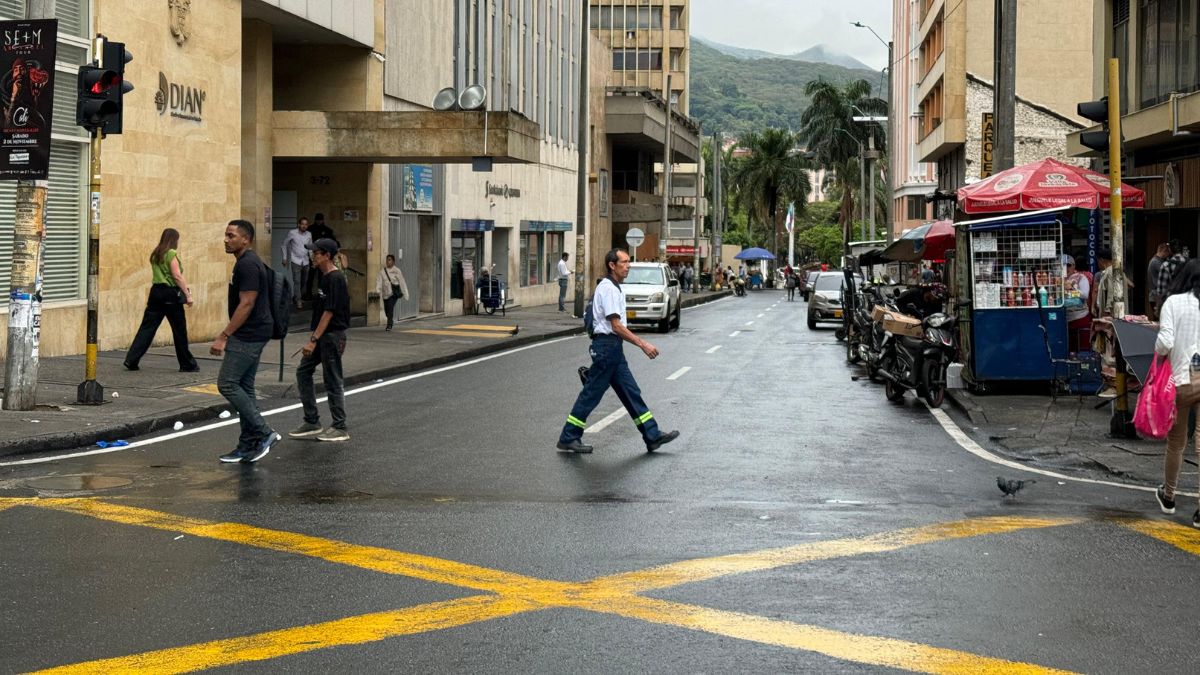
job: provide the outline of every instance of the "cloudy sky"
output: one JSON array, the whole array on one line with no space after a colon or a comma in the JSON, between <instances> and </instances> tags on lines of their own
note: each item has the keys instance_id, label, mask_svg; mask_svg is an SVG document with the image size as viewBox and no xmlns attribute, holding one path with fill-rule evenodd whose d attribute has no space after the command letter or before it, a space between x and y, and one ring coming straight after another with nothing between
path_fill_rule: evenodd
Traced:
<instances>
[{"instance_id":1,"label":"cloudy sky","mask_svg":"<svg viewBox=\"0 0 1200 675\"><path fill-rule=\"evenodd\" d=\"M883 69L887 59L886 48L867 30L850 26L851 22L860 21L872 27L885 41L889 39L892 0L691 0L691 34L726 44L784 54L797 53L822 42L834 50L843 52L874 68Z\"/></svg>"}]
</instances>

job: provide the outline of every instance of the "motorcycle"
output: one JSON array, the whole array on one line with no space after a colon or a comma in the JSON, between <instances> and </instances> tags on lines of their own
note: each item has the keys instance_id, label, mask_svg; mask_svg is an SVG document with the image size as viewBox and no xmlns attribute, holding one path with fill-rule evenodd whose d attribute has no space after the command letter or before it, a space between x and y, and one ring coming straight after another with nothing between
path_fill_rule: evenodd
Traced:
<instances>
[{"instance_id":1,"label":"motorcycle","mask_svg":"<svg viewBox=\"0 0 1200 675\"><path fill-rule=\"evenodd\" d=\"M736 277L732 283L733 288L736 296L746 296L746 282L740 277Z\"/></svg>"},{"instance_id":2,"label":"motorcycle","mask_svg":"<svg viewBox=\"0 0 1200 675\"><path fill-rule=\"evenodd\" d=\"M870 380L875 383L881 381L878 373L882 356L891 338L880 323L874 319L875 306L882 306L895 311L895 307L889 304L877 287L865 283L855 299L854 309L850 314L850 326L847 350L847 360L851 363L862 363Z\"/></svg>"},{"instance_id":3,"label":"motorcycle","mask_svg":"<svg viewBox=\"0 0 1200 675\"><path fill-rule=\"evenodd\" d=\"M876 373L885 380L885 395L889 401L900 401L907 390L913 390L926 401L931 408L939 408L944 401L946 390L946 371L956 353L954 330L956 319L943 313L934 313L920 321L921 337L900 335L888 332L886 345L880 359L880 367Z\"/></svg>"}]
</instances>

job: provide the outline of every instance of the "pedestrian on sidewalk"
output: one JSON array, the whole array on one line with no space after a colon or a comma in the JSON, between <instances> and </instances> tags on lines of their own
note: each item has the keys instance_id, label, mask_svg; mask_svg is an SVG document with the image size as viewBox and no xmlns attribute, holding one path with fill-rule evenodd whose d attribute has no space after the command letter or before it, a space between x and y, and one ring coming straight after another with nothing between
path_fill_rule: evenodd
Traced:
<instances>
[{"instance_id":1,"label":"pedestrian on sidewalk","mask_svg":"<svg viewBox=\"0 0 1200 675\"><path fill-rule=\"evenodd\" d=\"M1158 320L1162 299L1159 295L1157 283L1159 272L1163 263L1170 255L1170 248L1168 243L1164 242L1158 245L1155 255L1148 263L1147 272L1147 313L1152 320Z\"/></svg>"},{"instance_id":2,"label":"pedestrian on sidewalk","mask_svg":"<svg viewBox=\"0 0 1200 675\"><path fill-rule=\"evenodd\" d=\"M689 263L684 267L682 272L683 286L683 292L692 292L694 273L693 265Z\"/></svg>"},{"instance_id":3,"label":"pedestrian on sidewalk","mask_svg":"<svg viewBox=\"0 0 1200 675\"><path fill-rule=\"evenodd\" d=\"M1169 296L1172 283L1189 259L1188 250L1179 239L1172 239L1168 244L1170 256L1160 264L1154 288L1159 299L1160 312L1163 304Z\"/></svg>"},{"instance_id":4,"label":"pedestrian on sidewalk","mask_svg":"<svg viewBox=\"0 0 1200 675\"><path fill-rule=\"evenodd\" d=\"M559 287L558 312L565 312L565 300L570 276L572 273L567 264L569 257L569 253L563 252L560 259L557 264L557 278Z\"/></svg>"},{"instance_id":5,"label":"pedestrian on sidewalk","mask_svg":"<svg viewBox=\"0 0 1200 675\"><path fill-rule=\"evenodd\" d=\"M223 358L217 384L218 390L238 413L241 430L237 447L232 451L218 458L225 463L252 463L264 458L282 437L267 425L258 407L255 391L255 380L262 351L271 337L273 322L270 304L271 290L266 266L253 249L255 234L254 226L246 220L237 219L229 221L224 234L225 252L234 255L236 260L228 290L228 304L229 322L212 343L210 353Z\"/></svg>"},{"instance_id":6,"label":"pedestrian on sidewalk","mask_svg":"<svg viewBox=\"0 0 1200 675\"><path fill-rule=\"evenodd\" d=\"M1162 306L1160 325L1155 347L1156 354L1168 356L1172 369L1172 379L1176 388L1176 420L1168 434L1164 459L1164 482L1156 489L1156 498L1161 510L1169 515L1175 513L1175 496L1187 438L1189 413L1200 413L1200 260L1189 260L1180 271ZM1200 508L1192 516L1191 525L1200 529ZM1200 427L1194 434L1198 454L1200 454Z\"/></svg>"},{"instance_id":7,"label":"pedestrian on sidewalk","mask_svg":"<svg viewBox=\"0 0 1200 675\"><path fill-rule=\"evenodd\" d=\"M613 248L605 255L606 275L597 286L592 302L593 336L589 352L592 360L583 388L573 406L557 442L557 449L578 453L591 453L593 448L581 442L587 417L599 404L607 390L611 387L625 407L641 433L648 453L678 438L679 431L662 433L641 396L640 389L631 372L622 350L622 344L626 341L638 347L651 360L660 354L656 348L633 333L622 322L626 315L625 298L620 286L629 273L630 257L623 250Z\"/></svg>"},{"instance_id":8,"label":"pedestrian on sidewalk","mask_svg":"<svg viewBox=\"0 0 1200 675\"><path fill-rule=\"evenodd\" d=\"M309 231L309 220L305 217L300 217L297 223L297 228L289 232L284 242L282 259L285 267L290 273L291 277L295 309L303 309L302 295L307 283L310 271L310 257L306 246L312 242L312 236Z\"/></svg>"},{"instance_id":9,"label":"pedestrian on sidewalk","mask_svg":"<svg viewBox=\"0 0 1200 675\"><path fill-rule=\"evenodd\" d=\"M314 264L321 274L318 290L314 298L309 341L302 348L303 357L296 371L297 384L304 412L304 422L288 435L294 438L315 438L319 441L340 442L349 440L346 423L342 358L346 342L345 330L349 327L350 309L348 286L343 272L335 267L334 260L338 253L338 244L331 239L320 239L309 245L313 255ZM329 428L322 428L312 375L319 364L321 368L332 422Z\"/></svg>"},{"instance_id":10,"label":"pedestrian on sidewalk","mask_svg":"<svg viewBox=\"0 0 1200 675\"><path fill-rule=\"evenodd\" d=\"M185 308L193 306L193 299L178 256L179 232L173 228L165 228L161 234L159 243L149 256L152 278L152 283L142 321L123 362L125 368L132 371L139 370L139 362L150 346L162 321L165 317L171 328L175 352L180 372L199 372L199 366L189 348Z\"/></svg>"},{"instance_id":11,"label":"pedestrian on sidewalk","mask_svg":"<svg viewBox=\"0 0 1200 675\"><path fill-rule=\"evenodd\" d=\"M408 289L402 271L396 265L396 259L394 255L388 254L385 260L385 268L381 269L376 281L376 291L383 300L386 319L386 331L391 331L394 324L395 306L398 300L408 296Z\"/></svg>"}]
</instances>

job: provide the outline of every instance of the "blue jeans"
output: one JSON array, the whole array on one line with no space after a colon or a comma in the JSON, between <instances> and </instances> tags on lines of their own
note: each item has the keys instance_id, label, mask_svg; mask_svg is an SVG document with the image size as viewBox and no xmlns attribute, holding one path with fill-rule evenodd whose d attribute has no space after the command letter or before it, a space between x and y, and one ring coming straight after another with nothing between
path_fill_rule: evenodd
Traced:
<instances>
[{"instance_id":1,"label":"blue jeans","mask_svg":"<svg viewBox=\"0 0 1200 675\"><path fill-rule=\"evenodd\" d=\"M329 331L321 336L312 354L303 357L296 371L297 385L303 407L305 423L319 424L320 420L319 410L317 406L313 376L318 364L322 367L323 378L332 420L332 427L346 431L346 419L344 401L344 381L342 367L342 356L346 342L345 332L341 331Z\"/></svg>"},{"instance_id":2,"label":"blue jeans","mask_svg":"<svg viewBox=\"0 0 1200 675\"><path fill-rule=\"evenodd\" d=\"M227 342L225 351L218 377L217 385L220 393L238 413L241 430L237 450L248 451L254 449L261 440L273 432L263 418L258 408L254 387L260 356L267 342L247 342L231 336Z\"/></svg>"},{"instance_id":3,"label":"blue jeans","mask_svg":"<svg viewBox=\"0 0 1200 675\"><path fill-rule=\"evenodd\" d=\"M565 306L564 304L568 286L568 279L564 278L560 278L558 281L559 285L559 292L558 307L559 311L565 311Z\"/></svg>"},{"instance_id":4,"label":"blue jeans","mask_svg":"<svg viewBox=\"0 0 1200 675\"><path fill-rule=\"evenodd\" d=\"M600 403L607 389L611 387L634 421L647 444L662 436L656 422L642 398L640 390L630 370L622 350L622 339L612 335L597 335L592 341L590 351L592 362L587 381L577 398L560 435L560 442L569 443L580 439L586 426L586 418Z\"/></svg>"}]
</instances>

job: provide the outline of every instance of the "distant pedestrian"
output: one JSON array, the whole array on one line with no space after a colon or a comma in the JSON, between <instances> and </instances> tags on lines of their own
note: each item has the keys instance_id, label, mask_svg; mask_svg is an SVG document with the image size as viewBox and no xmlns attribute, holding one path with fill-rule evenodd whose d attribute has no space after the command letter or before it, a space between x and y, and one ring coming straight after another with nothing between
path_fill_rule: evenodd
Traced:
<instances>
[{"instance_id":1,"label":"distant pedestrian","mask_svg":"<svg viewBox=\"0 0 1200 675\"><path fill-rule=\"evenodd\" d=\"M193 306L193 299L178 256L179 232L173 228L165 228L161 234L159 243L149 256L152 278L152 283L142 321L124 360L124 368L134 371L139 370L139 362L150 346L162 321L165 317L171 328L176 357L181 372L199 372L199 366L189 348L185 308Z\"/></svg>"},{"instance_id":2,"label":"distant pedestrian","mask_svg":"<svg viewBox=\"0 0 1200 675\"><path fill-rule=\"evenodd\" d=\"M1200 261L1190 259L1181 270L1162 305L1160 325L1155 346L1156 353L1168 357L1172 370L1172 379L1176 388L1176 421L1168 433L1164 461L1164 482L1156 489L1156 498L1162 511L1168 514L1175 513L1175 496L1187 438L1189 413L1200 414ZM1191 525L1200 529L1200 508L1192 516ZM1200 427L1194 434L1198 454L1200 454Z\"/></svg>"},{"instance_id":3,"label":"distant pedestrian","mask_svg":"<svg viewBox=\"0 0 1200 675\"><path fill-rule=\"evenodd\" d=\"M225 251L236 258L228 291L229 322L212 343L210 353L223 358L217 384L218 390L238 413L241 430L238 445L234 450L218 458L225 463L252 463L264 458L282 437L267 425L259 410L255 390L255 380L263 348L271 338L273 322L270 305L270 292L266 266L253 249L255 230L250 221L233 220L227 225L224 236Z\"/></svg>"},{"instance_id":4,"label":"distant pedestrian","mask_svg":"<svg viewBox=\"0 0 1200 675\"><path fill-rule=\"evenodd\" d=\"M930 284L934 282L936 278L936 275L932 268L926 265L921 273L921 279L922 283L926 284Z\"/></svg>"},{"instance_id":5,"label":"distant pedestrian","mask_svg":"<svg viewBox=\"0 0 1200 675\"><path fill-rule=\"evenodd\" d=\"M1176 276L1186 263L1188 259L1188 251L1179 239L1172 239L1168 244L1170 255L1160 264L1154 287L1161 306L1169 295L1169 289Z\"/></svg>"},{"instance_id":6,"label":"distant pedestrian","mask_svg":"<svg viewBox=\"0 0 1200 675\"><path fill-rule=\"evenodd\" d=\"M694 277L694 270L693 265L689 264L683 268L682 278L683 288L684 292L692 292Z\"/></svg>"},{"instance_id":7,"label":"distant pedestrian","mask_svg":"<svg viewBox=\"0 0 1200 675\"><path fill-rule=\"evenodd\" d=\"M785 286L787 290L787 301L794 301L795 294L798 283L798 278L794 270L789 267L785 271Z\"/></svg>"},{"instance_id":8,"label":"distant pedestrian","mask_svg":"<svg viewBox=\"0 0 1200 675\"><path fill-rule=\"evenodd\" d=\"M557 279L559 287L558 312L565 312L565 301L569 279L572 273L567 264L569 257L569 253L563 252L560 259L557 264Z\"/></svg>"},{"instance_id":9,"label":"distant pedestrian","mask_svg":"<svg viewBox=\"0 0 1200 675\"><path fill-rule=\"evenodd\" d=\"M592 303L592 317L594 332L589 352L592 360L583 388L578 396L562 430L557 445L558 449L578 453L591 453L593 448L581 442L587 417L599 404L608 388L612 388L641 432L647 451L652 452L677 438L679 431L662 432L642 399L640 390L630 370L622 349L623 342L627 341L641 349L649 359L658 357L658 349L629 330L622 322L626 316L625 297L619 285L629 274L630 262L629 255L619 249L612 249L605 256L606 276L597 286Z\"/></svg>"},{"instance_id":10,"label":"distant pedestrian","mask_svg":"<svg viewBox=\"0 0 1200 675\"><path fill-rule=\"evenodd\" d=\"M296 309L302 309L302 294L307 285L310 269L310 257L306 246L312 242L312 236L309 231L309 220L305 217L301 217L297 222L297 228L289 231L284 243L282 259L285 267L290 273L295 305Z\"/></svg>"},{"instance_id":11,"label":"distant pedestrian","mask_svg":"<svg viewBox=\"0 0 1200 675\"><path fill-rule=\"evenodd\" d=\"M1090 346L1091 316L1088 307L1087 301L1090 296L1091 281L1085 273L1077 270L1075 259L1065 253L1062 257L1065 269L1065 312L1067 323L1069 342L1069 351L1076 352L1088 350Z\"/></svg>"},{"instance_id":12,"label":"distant pedestrian","mask_svg":"<svg viewBox=\"0 0 1200 675\"><path fill-rule=\"evenodd\" d=\"M1155 255L1150 260L1147 267L1146 284L1147 294L1147 313L1152 320L1157 320L1162 299L1159 295L1158 286L1158 274L1164 261L1170 256L1170 247L1168 243L1164 242L1158 245Z\"/></svg>"},{"instance_id":13,"label":"distant pedestrian","mask_svg":"<svg viewBox=\"0 0 1200 675\"><path fill-rule=\"evenodd\" d=\"M394 323L394 308L398 300L408 296L408 289L402 271L395 264L396 260L394 255L388 254L385 260L385 268L381 269L376 282L376 290L383 300L386 319L386 331L392 330Z\"/></svg>"},{"instance_id":14,"label":"distant pedestrian","mask_svg":"<svg viewBox=\"0 0 1200 675\"><path fill-rule=\"evenodd\" d=\"M321 239L330 239L339 244L340 250L340 242L337 238L332 228L326 223L324 213L318 212L314 214L313 222L309 230L312 242ZM309 275L306 294L306 297L311 297L314 289L319 281L320 273L314 266Z\"/></svg>"},{"instance_id":15,"label":"distant pedestrian","mask_svg":"<svg viewBox=\"0 0 1200 675\"><path fill-rule=\"evenodd\" d=\"M310 244L315 265L322 275L314 301L310 328L312 332L308 341L302 348L303 356L296 372L297 384L304 412L304 422L288 435L294 438L315 438L319 441L338 442L349 440L346 423L342 358L346 343L345 331L349 326L350 311L348 286L343 272L336 268L333 261L338 252L338 244L331 239L321 239ZM332 421L330 428L322 428L312 375L319 364L321 368Z\"/></svg>"}]
</instances>

